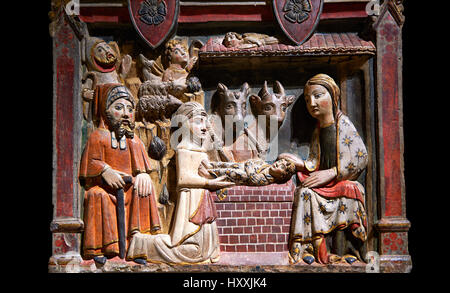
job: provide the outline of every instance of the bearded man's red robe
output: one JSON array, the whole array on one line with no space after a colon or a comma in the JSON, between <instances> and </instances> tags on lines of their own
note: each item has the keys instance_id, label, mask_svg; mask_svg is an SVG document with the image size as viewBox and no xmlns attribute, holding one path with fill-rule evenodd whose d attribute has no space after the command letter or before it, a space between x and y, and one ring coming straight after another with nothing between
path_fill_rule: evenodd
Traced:
<instances>
[{"instance_id":1,"label":"bearded man's red robe","mask_svg":"<svg viewBox=\"0 0 450 293\"><path fill-rule=\"evenodd\" d=\"M85 226L83 244L83 254L86 259L102 255L113 257L119 253L116 207L116 197L117 191L107 185L102 179L101 175L107 166L115 170L130 174L134 179L140 173L149 173L151 169L148 155L142 142L137 136L126 138L126 148L112 147L111 132L105 122L105 114L103 110L98 128L91 133L82 155L79 173L80 182L85 189L84 202L84 222ZM131 234L135 231L143 233L156 233L160 228L160 221L158 215L154 190L148 197L139 197L132 184L127 184L124 188L125 214L125 235L127 235L127 248ZM105 96L110 86L102 86L97 92L98 97ZM100 101L100 107L104 106L104 102Z\"/></svg>"}]
</instances>

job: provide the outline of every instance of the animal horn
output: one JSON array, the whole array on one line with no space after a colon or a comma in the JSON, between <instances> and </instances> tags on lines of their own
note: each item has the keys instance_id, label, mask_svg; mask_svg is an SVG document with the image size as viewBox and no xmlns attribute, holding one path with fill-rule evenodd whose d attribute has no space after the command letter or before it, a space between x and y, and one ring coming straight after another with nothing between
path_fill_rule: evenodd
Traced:
<instances>
[{"instance_id":1,"label":"animal horn","mask_svg":"<svg viewBox=\"0 0 450 293\"><path fill-rule=\"evenodd\" d=\"M285 91L283 86L282 85L279 81L275 81L274 88L274 93L280 94L281 95L285 95Z\"/></svg>"},{"instance_id":2,"label":"animal horn","mask_svg":"<svg viewBox=\"0 0 450 293\"><path fill-rule=\"evenodd\" d=\"M242 85L240 90L243 92L248 90L249 88L249 84L246 82L245 81L243 85Z\"/></svg>"},{"instance_id":3,"label":"animal horn","mask_svg":"<svg viewBox=\"0 0 450 293\"><path fill-rule=\"evenodd\" d=\"M269 96L270 98L270 94L267 87L267 81L264 81L264 85L263 86L258 94L262 100L265 96Z\"/></svg>"},{"instance_id":4,"label":"animal horn","mask_svg":"<svg viewBox=\"0 0 450 293\"><path fill-rule=\"evenodd\" d=\"M220 83L219 81L217 88L217 90L220 90L224 92L228 91L227 85L226 87L223 83Z\"/></svg>"}]
</instances>

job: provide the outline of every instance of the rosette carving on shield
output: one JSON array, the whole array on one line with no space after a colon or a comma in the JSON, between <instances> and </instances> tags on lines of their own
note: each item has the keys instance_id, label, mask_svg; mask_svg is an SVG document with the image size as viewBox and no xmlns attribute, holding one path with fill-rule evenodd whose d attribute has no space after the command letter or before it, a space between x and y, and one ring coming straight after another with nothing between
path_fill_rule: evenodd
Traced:
<instances>
[{"instance_id":1,"label":"rosette carving on shield","mask_svg":"<svg viewBox=\"0 0 450 293\"><path fill-rule=\"evenodd\" d=\"M283 12L287 12L283 15L289 22L294 23L301 23L308 19L311 11L311 5L310 0L286 0L286 2L283 8Z\"/></svg>"},{"instance_id":2,"label":"rosette carving on shield","mask_svg":"<svg viewBox=\"0 0 450 293\"><path fill-rule=\"evenodd\" d=\"M163 0L157 1L159 0L146 0L141 3L140 8L138 12L141 21L149 25L158 25L162 23L165 19L167 13L167 9L166 4Z\"/></svg>"}]
</instances>

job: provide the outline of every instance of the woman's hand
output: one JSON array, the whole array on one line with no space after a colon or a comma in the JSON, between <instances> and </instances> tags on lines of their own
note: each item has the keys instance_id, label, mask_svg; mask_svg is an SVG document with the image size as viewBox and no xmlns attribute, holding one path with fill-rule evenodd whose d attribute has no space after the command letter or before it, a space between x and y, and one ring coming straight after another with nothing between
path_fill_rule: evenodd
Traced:
<instances>
[{"instance_id":1,"label":"woman's hand","mask_svg":"<svg viewBox=\"0 0 450 293\"><path fill-rule=\"evenodd\" d=\"M203 177L205 178L212 179L214 178L208 171L203 164L200 164L200 165L198 169L198 174Z\"/></svg>"},{"instance_id":2,"label":"woman's hand","mask_svg":"<svg viewBox=\"0 0 450 293\"><path fill-rule=\"evenodd\" d=\"M214 167L213 166L208 160L203 160L201 161L201 165L203 165L206 169L210 169Z\"/></svg>"},{"instance_id":3,"label":"woman's hand","mask_svg":"<svg viewBox=\"0 0 450 293\"><path fill-rule=\"evenodd\" d=\"M202 161L198 169L198 174L203 177L206 178L211 179L215 178L208 172L208 169L211 169L212 167L208 160L202 160Z\"/></svg>"},{"instance_id":4,"label":"woman's hand","mask_svg":"<svg viewBox=\"0 0 450 293\"><path fill-rule=\"evenodd\" d=\"M282 153L278 155L277 160L281 159L285 159L291 161L295 164L296 170L297 171L301 171L305 169L305 165L303 160L299 157L293 154L289 153Z\"/></svg>"},{"instance_id":5,"label":"woman's hand","mask_svg":"<svg viewBox=\"0 0 450 293\"><path fill-rule=\"evenodd\" d=\"M334 168L333 168L325 170L321 170L310 173L310 176L303 181L302 184L304 187L313 188L320 187L324 186L334 179L337 175L336 169Z\"/></svg>"},{"instance_id":6,"label":"woman's hand","mask_svg":"<svg viewBox=\"0 0 450 293\"><path fill-rule=\"evenodd\" d=\"M206 182L206 188L214 191L215 190L221 189L223 188L227 188L235 185L235 183L226 181L226 176L222 176L214 179L208 179Z\"/></svg>"}]
</instances>

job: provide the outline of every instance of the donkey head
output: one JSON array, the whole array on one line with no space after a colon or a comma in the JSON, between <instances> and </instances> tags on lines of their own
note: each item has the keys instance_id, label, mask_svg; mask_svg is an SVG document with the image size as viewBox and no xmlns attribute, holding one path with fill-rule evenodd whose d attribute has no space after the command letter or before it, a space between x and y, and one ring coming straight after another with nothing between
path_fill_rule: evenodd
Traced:
<instances>
[{"instance_id":1,"label":"donkey head","mask_svg":"<svg viewBox=\"0 0 450 293\"><path fill-rule=\"evenodd\" d=\"M238 91L230 91L224 84L220 83L218 84L216 92L213 94L211 102L211 113L219 116L222 122L222 127L225 127L225 115L231 115L233 119L233 128L235 131L235 126L237 121L243 121L247 113L246 104L250 89L248 83L245 82Z\"/></svg>"},{"instance_id":2,"label":"donkey head","mask_svg":"<svg viewBox=\"0 0 450 293\"><path fill-rule=\"evenodd\" d=\"M278 129L282 124L286 115L286 111L287 107L293 103L295 97L292 95L286 95L283 87L280 82L276 81L273 87L273 94L270 94L267 85L267 81L265 81L263 86L258 95L252 94L250 97L250 103L252 111L255 117L263 114L266 118L266 127L268 128L270 124L270 116L275 116L278 123Z\"/></svg>"}]
</instances>

